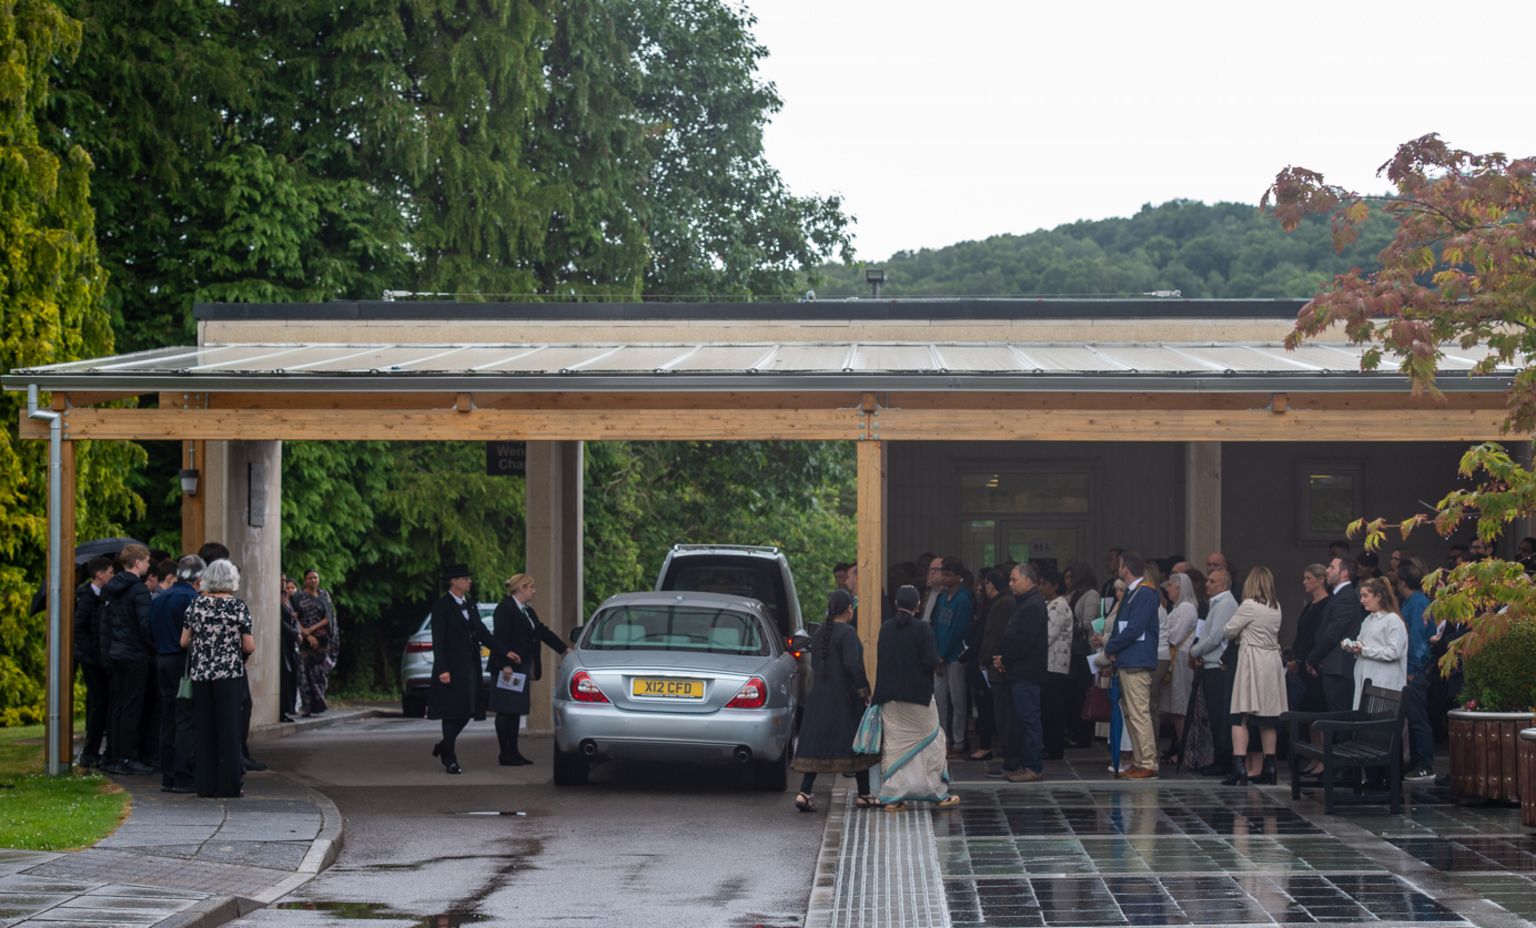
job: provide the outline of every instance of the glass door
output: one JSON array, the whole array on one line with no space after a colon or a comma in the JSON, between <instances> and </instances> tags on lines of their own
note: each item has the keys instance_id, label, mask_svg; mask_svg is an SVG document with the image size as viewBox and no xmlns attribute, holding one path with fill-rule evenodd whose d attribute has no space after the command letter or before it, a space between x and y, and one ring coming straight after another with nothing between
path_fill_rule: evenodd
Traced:
<instances>
[{"instance_id":1,"label":"glass door","mask_svg":"<svg viewBox=\"0 0 1536 928\"><path fill-rule=\"evenodd\" d=\"M1084 524L1078 521L1022 519L1000 521L1001 550L1006 551L1008 558L1020 562L1034 562L1042 566L1051 566L1060 572L1083 557Z\"/></svg>"}]
</instances>

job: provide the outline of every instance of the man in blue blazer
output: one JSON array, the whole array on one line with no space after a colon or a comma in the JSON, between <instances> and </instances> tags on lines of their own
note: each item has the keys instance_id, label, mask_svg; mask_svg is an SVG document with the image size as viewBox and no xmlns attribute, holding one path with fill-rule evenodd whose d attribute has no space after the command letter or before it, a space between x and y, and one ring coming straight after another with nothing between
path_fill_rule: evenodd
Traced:
<instances>
[{"instance_id":1,"label":"man in blue blazer","mask_svg":"<svg viewBox=\"0 0 1536 928\"><path fill-rule=\"evenodd\" d=\"M1159 611L1160 598L1154 586L1144 581L1145 561L1138 553L1127 551L1120 556L1119 577L1126 583L1126 594L1116 620L1121 629L1103 642L1104 656L1113 662L1118 676L1122 716L1132 741L1133 767L1120 775L1130 779L1158 778L1157 745L1151 705L1152 675L1158 663Z\"/></svg>"}]
</instances>

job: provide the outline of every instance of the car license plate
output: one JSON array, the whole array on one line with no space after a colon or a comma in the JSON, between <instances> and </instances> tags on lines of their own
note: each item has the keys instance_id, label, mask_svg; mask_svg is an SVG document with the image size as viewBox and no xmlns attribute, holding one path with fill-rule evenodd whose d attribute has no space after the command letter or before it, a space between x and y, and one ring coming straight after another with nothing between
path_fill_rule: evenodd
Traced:
<instances>
[{"instance_id":1,"label":"car license plate","mask_svg":"<svg viewBox=\"0 0 1536 928\"><path fill-rule=\"evenodd\" d=\"M636 697L647 697L685 699L702 699L704 695L704 681L698 680L654 678L637 678L632 681L632 695Z\"/></svg>"}]
</instances>

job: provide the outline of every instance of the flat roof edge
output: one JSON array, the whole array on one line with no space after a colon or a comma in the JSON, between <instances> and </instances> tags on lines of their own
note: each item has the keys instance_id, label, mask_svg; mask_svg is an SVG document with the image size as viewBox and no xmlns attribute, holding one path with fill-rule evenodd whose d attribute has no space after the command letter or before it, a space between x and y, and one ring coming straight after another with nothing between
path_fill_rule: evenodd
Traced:
<instances>
[{"instance_id":1,"label":"flat roof edge","mask_svg":"<svg viewBox=\"0 0 1536 928\"><path fill-rule=\"evenodd\" d=\"M42 390L149 393L166 391L367 393L476 392L995 392L1314 393L1393 393L1410 391L1411 381L1401 374L1344 372L1289 374L1157 374L1125 372L1093 375L1034 373L984 374L821 373L661 374L543 374L508 376L503 374L402 376L285 374L274 375L180 374L6 374L0 380L6 390L23 390L34 384ZM1503 393L1513 385L1512 376L1446 372L1437 376L1436 385L1446 393Z\"/></svg>"},{"instance_id":2,"label":"flat roof edge","mask_svg":"<svg viewBox=\"0 0 1536 928\"><path fill-rule=\"evenodd\" d=\"M198 303L193 310L196 321L221 322L256 321L326 322L343 321L531 321L796 321L842 319L868 321L1133 319L1181 318L1200 319L1295 319L1306 299L1050 298L965 299L829 299L806 302L598 303L557 303L429 301L336 301L321 303Z\"/></svg>"}]
</instances>

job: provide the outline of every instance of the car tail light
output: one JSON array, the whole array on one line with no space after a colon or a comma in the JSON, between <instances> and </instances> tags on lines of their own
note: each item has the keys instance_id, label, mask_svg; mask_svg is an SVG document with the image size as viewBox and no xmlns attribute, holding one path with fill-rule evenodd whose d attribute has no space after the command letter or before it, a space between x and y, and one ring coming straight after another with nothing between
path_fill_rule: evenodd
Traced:
<instances>
[{"instance_id":1,"label":"car tail light","mask_svg":"<svg viewBox=\"0 0 1536 928\"><path fill-rule=\"evenodd\" d=\"M573 674L570 683L570 695L572 699L579 702L596 703L609 703L609 700L585 670L580 670Z\"/></svg>"},{"instance_id":2,"label":"car tail light","mask_svg":"<svg viewBox=\"0 0 1536 928\"><path fill-rule=\"evenodd\" d=\"M732 699L726 704L726 708L735 708L750 709L761 708L767 703L767 686L761 677L754 676L749 679Z\"/></svg>"},{"instance_id":3,"label":"car tail light","mask_svg":"<svg viewBox=\"0 0 1536 928\"><path fill-rule=\"evenodd\" d=\"M419 642L408 642L406 646L407 653L414 653L429 652L433 650L433 643L429 641L421 641Z\"/></svg>"}]
</instances>

